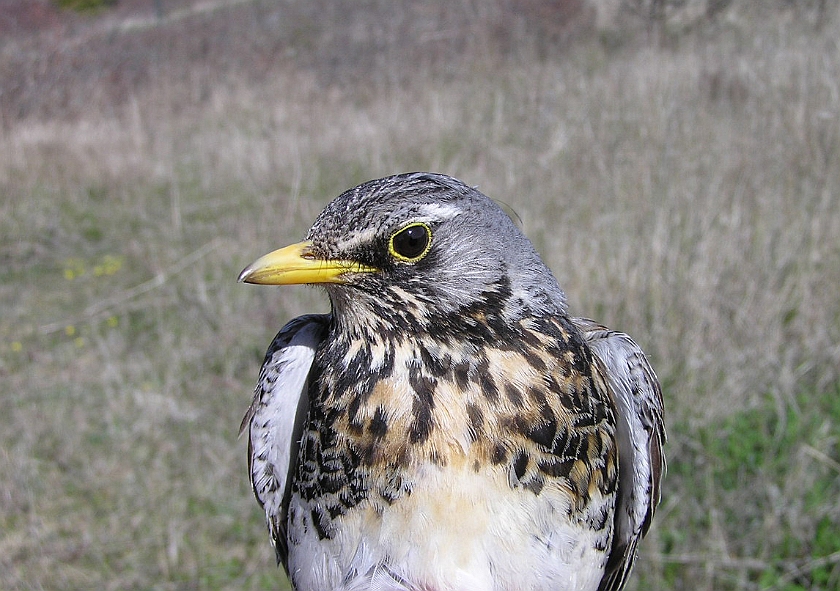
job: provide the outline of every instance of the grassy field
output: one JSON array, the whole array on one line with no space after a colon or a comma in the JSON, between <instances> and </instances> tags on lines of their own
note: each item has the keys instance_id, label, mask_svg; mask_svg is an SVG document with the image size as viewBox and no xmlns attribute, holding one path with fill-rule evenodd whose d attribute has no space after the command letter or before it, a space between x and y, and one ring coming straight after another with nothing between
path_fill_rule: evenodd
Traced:
<instances>
[{"instance_id":1,"label":"grassy field","mask_svg":"<svg viewBox=\"0 0 840 591\"><path fill-rule=\"evenodd\" d=\"M631 590L777 590L840 589L840 44L840 11L830 5L816 23L808 3L780 3L767 12L734 7L689 31L674 27L660 43L647 43L641 27L603 28L580 9L574 30L552 28L542 12L514 11L512 2L287 2L241 2L196 6L172 0L168 20L128 18L119 6L37 35L6 37L0 46L0 531L0 589L272 589L284 584L247 481L244 442L236 437L265 348L280 325L297 313L327 310L324 294L309 288L270 289L236 284L238 270L265 251L300 239L326 201L360 181L405 170L435 170L461 178L512 208L568 295L573 311L631 333L649 354L666 390L669 470L657 519L640 552Z\"/></svg>"}]
</instances>

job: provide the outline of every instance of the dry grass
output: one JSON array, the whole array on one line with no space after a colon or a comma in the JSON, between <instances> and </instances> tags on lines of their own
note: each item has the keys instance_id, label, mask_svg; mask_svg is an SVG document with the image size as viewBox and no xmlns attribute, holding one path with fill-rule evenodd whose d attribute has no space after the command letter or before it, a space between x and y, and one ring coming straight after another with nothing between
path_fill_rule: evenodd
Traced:
<instances>
[{"instance_id":1,"label":"dry grass","mask_svg":"<svg viewBox=\"0 0 840 591\"><path fill-rule=\"evenodd\" d=\"M840 15L829 12L819 32L787 11L768 16L732 11L717 24L683 36L669 49L651 49L628 34L581 33L575 42L510 11L511 3L427 3L399 10L389 2L310 4L245 3L164 24L97 36L95 27L60 41L67 45L4 99L0 137L0 379L0 588L271 589L280 580L245 473L244 445L236 434L265 346L286 318L326 306L323 296L310 289L265 290L235 284L236 273L257 254L299 238L326 201L359 181L404 170L430 169L455 175L511 206L566 290L574 310L632 333L649 353L666 387L671 469L659 518L643 548L633 586L648 589L816 589L836 586L840 558L840 406L836 402L840 380L840 86ZM8 82L38 60L36 41L4 44L0 56ZM161 44L153 59L139 57L149 38Z\"/></svg>"}]
</instances>

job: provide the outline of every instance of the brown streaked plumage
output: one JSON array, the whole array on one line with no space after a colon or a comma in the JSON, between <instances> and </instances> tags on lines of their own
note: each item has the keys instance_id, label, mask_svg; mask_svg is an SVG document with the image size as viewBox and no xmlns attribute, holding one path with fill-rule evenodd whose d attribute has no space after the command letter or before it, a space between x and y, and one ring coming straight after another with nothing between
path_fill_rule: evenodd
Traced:
<instances>
[{"instance_id":1,"label":"brown streaked plumage","mask_svg":"<svg viewBox=\"0 0 840 591\"><path fill-rule=\"evenodd\" d=\"M253 402L241 426L249 431L249 466L255 493L264 509L277 554L296 590L446 591L451 590L621 590L659 499L659 483L664 466L662 400L658 382L642 351L628 336L568 314L564 294L529 242L491 200L449 176L413 173L371 181L344 193L326 207L303 242L265 256L244 270L239 280L267 284L316 283L325 286L332 304L332 314L300 316L281 330L267 352Z\"/></svg>"}]
</instances>

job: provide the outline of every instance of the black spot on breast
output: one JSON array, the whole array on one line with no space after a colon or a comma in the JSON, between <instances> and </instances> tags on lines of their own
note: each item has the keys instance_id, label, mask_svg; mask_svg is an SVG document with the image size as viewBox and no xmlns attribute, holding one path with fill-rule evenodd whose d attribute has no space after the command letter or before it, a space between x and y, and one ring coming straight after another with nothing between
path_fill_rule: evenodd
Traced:
<instances>
[{"instance_id":1,"label":"black spot on breast","mask_svg":"<svg viewBox=\"0 0 840 591\"><path fill-rule=\"evenodd\" d=\"M536 404L541 407L547 406L547 401L545 393L542 389L532 386L527 389L528 397Z\"/></svg>"},{"instance_id":2,"label":"black spot on breast","mask_svg":"<svg viewBox=\"0 0 840 591\"><path fill-rule=\"evenodd\" d=\"M575 333L571 340L573 359L572 364L575 370L583 376L587 376L591 375L591 369L592 363L591 352L578 333Z\"/></svg>"},{"instance_id":3,"label":"black spot on breast","mask_svg":"<svg viewBox=\"0 0 840 591\"><path fill-rule=\"evenodd\" d=\"M607 420L611 416L611 411L602 399L595 400L592 400L591 409L591 413L593 424L599 424ZM590 392L596 392L594 385L590 385Z\"/></svg>"},{"instance_id":4,"label":"black spot on breast","mask_svg":"<svg viewBox=\"0 0 840 591\"><path fill-rule=\"evenodd\" d=\"M545 409L543 419L540 423L530 426L526 433L529 439L540 445L546 449L551 449L557 429L557 422L553 414L549 409Z\"/></svg>"},{"instance_id":5,"label":"black spot on breast","mask_svg":"<svg viewBox=\"0 0 840 591\"><path fill-rule=\"evenodd\" d=\"M518 480L522 480L526 472L528 465L529 461L528 454L524 450L520 450L517 454L514 460L513 464L514 474Z\"/></svg>"},{"instance_id":6,"label":"black spot on breast","mask_svg":"<svg viewBox=\"0 0 840 591\"><path fill-rule=\"evenodd\" d=\"M346 484L346 480L343 477L343 475L337 472L322 472L318 480L321 491L332 494L338 492Z\"/></svg>"},{"instance_id":7,"label":"black spot on breast","mask_svg":"<svg viewBox=\"0 0 840 591\"><path fill-rule=\"evenodd\" d=\"M339 504L334 504L327 507L327 511L331 519L335 519L339 516L344 514L344 508Z\"/></svg>"},{"instance_id":8,"label":"black spot on breast","mask_svg":"<svg viewBox=\"0 0 840 591\"><path fill-rule=\"evenodd\" d=\"M577 458L588 458L589 446L589 438L585 433L577 438L578 445L574 453Z\"/></svg>"},{"instance_id":9,"label":"black spot on breast","mask_svg":"<svg viewBox=\"0 0 840 591\"><path fill-rule=\"evenodd\" d=\"M542 343L536 333L529 329L524 329L519 336L522 341L531 348L533 349L542 348Z\"/></svg>"},{"instance_id":10,"label":"black spot on breast","mask_svg":"<svg viewBox=\"0 0 840 591\"><path fill-rule=\"evenodd\" d=\"M429 437L433 428L431 410L427 407L421 406L415 403L414 408L414 413L415 417L409 431L409 439L412 444L420 444L425 442Z\"/></svg>"},{"instance_id":11,"label":"black spot on breast","mask_svg":"<svg viewBox=\"0 0 840 591\"><path fill-rule=\"evenodd\" d=\"M368 432L376 439L380 439L387 434L388 428L386 413L384 407L380 405L377 407L373 417L370 421L368 427Z\"/></svg>"},{"instance_id":12,"label":"black spot on breast","mask_svg":"<svg viewBox=\"0 0 840 591\"><path fill-rule=\"evenodd\" d=\"M536 371L541 372L546 371L546 365L540 355L530 348L525 348L524 353L526 360Z\"/></svg>"},{"instance_id":13,"label":"black spot on breast","mask_svg":"<svg viewBox=\"0 0 840 591\"><path fill-rule=\"evenodd\" d=\"M488 358L481 352L477 366L477 376L481 390L490 403L494 403L498 402L499 396L499 390L491 374Z\"/></svg>"},{"instance_id":14,"label":"black spot on breast","mask_svg":"<svg viewBox=\"0 0 840 591\"><path fill-rule=\"evenodd\" d=\"M588 411L588 409L581 392L579 390L567 388L566 390L559 390L559 385L557 385L558 391L560 394L559 399L562 405L574 415L585 414L583 411Z\"/></svg>"},{"instance_id":15,"label":"black spot on breast","mask_svg":"<svg viewBox=\"0 0 840 591\"><path fill-rule=\"evenodd\" d=\"M372 442L368 442L363 445L359 445L358 451L362 464L367 465L372 465L375 461L377 457L377 446Z\"/></svg>"},{"instance_id":16,"label":"black spot on breast","mask_svg":"<svg viewBox=\"0 0 840 591\"><path fill-rule=\"evenodd\" d=\"M490 458L493 465L498 465L502 463L506 460L507 456L507 450L504 445L500 443L496 443L493 448L491 454Z\"/></svg>"},{"instance_id":17,"label":"black spot on breast","mask_svg":"<svg viewBox=\"0 0 840 591\"><path fill-rule=\"evenodd\" d=\"M515 407L520 408L522 407L524 402L523 398L522 393L517 387L510 383L506 383L504 388L506 396Z\"/></svg>"},{"instance_id":18,"label":"black spot on breast","mask_svg":"<svg viewBox=\"0 0 840 591\"><path fill-rule=\"evenodd\" d=\"M393 345L390 346L385 349L385 355L382 360L378 370L375 374L375 379L379 380L390 375L393 372L395 349Z\"/></svg>"},{"instance_id":19,"label":"black spot on breast","mask_svg":"<svg viewBox=\"0 0 840 591\"><path fill-rule=\"evenodd\" d=\"M552 454L559 457L565 457L575 455L569 451L575 449L578 444L579 435L575 431L563 429L555 439L552 450Z\"/></svg>"},{"instance_id":20,"label":"black spot on breast","mask_svg":"<svg viewBox=\"0 0 840 591\"><path fill-rule=\"evenodd\" d=\"M367 397L367 394L356 394L351 398L347 408L348 427L351 433L355 435L361 435L363 431L363 424L359 421L357 417L359 410Z\"/></svg>"},{"instance_id":21,"label":"black spot on breast","mask_svg":"<svg viewBox=\"0 0 840 591\"><path fill-rule=\"evenodd\" d=\"M427 371L436 377L442 376L448 372L451 366L451 359L449 355L445 355L442 357L436 357L430 353L428 349L423 345L419 345L419 350L422 362L426 371Z\"/></svg>"},{"instance_id":22,"label":"black spot on breast","mask_svg":"<svg viewBox=\"0 0 840 591\"><path fill-rule=\"evenodd\" d=\"M499 398L499 390L489 373L479 373L479 380L481 389L486 398L492 403L498 402Z\"/></svg>"},{"instance_id":23,"label":"black spot on breast","mask_svg":"<svg viewBox=\"0 0 840 591\"><path fill-rule=\"evenodd\" d=\"M313 526L320 540L331 538L328 531L329 523L321 507L316 506L311 511L311 517Z\"/></svg>"},{"instance_id":24,"label":"black spot on breast","mask_svg":"<svg viewBox=\"0 0 840 591\"><path fill-rule=\"evenodd\" d=\"M342 488L338 495L339 500L346 511L348 509L354 507L366 499L369 492L366 472L359 470L355 470L349 474L349 479L346 486Z\"/></svg>"},{"instance_id":25,"label":"black spot on breast","mask_svg":"<svg viewBox=\"0 0 840 591\"><path fill-rule=\"evenodd\" d=\"M599 405L591 404L588 408L593 412L585 412L577 413L574 417L574 425L578 428L586 428L593 427L600 421L596 416L597 412L596 407Z\"/></svg>"},{"instance_id":26,"label":"black spot on breast","mask_svg":"<svg viewBox=\"0 0 840 591\"><path fill-rule=\"evenodd\" d=\"M538 463L538 469L547 476L555 478L563 478L568 477L574 464L575 460L572 458L567 458L560 460L562 459L543 460Z\"/></svg>"},{"instance_id":27,"label":"black spot on breast","mask_svg":"<svg viewBox=\"0 0 840 591\"><path fill-rule=\"evenodd\" d=\"M415 393L412 409L414 417L409 432L409 439L412 444L419 444L425 442L429 437L433 428L434 390L437 383L432 379L421 375L415 370L410 372L409 382Z\"/></svg>"},{"instance_id":28,"label":"black spot on breast","mask_svg":"<svg viewBox=\"0 0 840 591\"><path fill-rule=\"evenodd\" d=\"M514 434L526 434L531 427L525 417L519 414L504 416L499 419L499 425L505 430Z\"/></svg>"},{"instance_id":29,"label":"black spot on breast","mask_svg":"<svg viewBox=\"0 0 840 591\"><path fill-rule=\"evenodd\" d=\"M468 417L470 421L470 435L473 441L474 441L483 433L484 417L482 410L474 404L468 403L466 407Z\"/></svg>"},{"instance_id":30,"label":"black spot on breast","mask_svg":"<svg viewBox=\"0 0 840 591\"><path fill-rule=\"evenodd\" d=\"M453 371L456 383L459 389L463 391L466 390L469 383L469 378L470 362L465 361L455 364Z\"/></svg>"}]
</instances>

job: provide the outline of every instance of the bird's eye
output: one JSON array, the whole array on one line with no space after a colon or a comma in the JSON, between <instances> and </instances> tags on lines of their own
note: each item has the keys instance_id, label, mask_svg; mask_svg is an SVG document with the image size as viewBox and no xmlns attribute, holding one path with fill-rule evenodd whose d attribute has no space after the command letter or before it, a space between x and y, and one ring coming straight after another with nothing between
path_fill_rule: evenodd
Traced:
<instances>
[{"instance_id":1,"label":"bird's eye","mask_svg":"<svg viewBox=\"0 0 840 591\"><path fill-rule=\"evenodd\" d=\"M393 234L390 239L389 246L389 250L390 254L399 260L406 262L416 262L426 255L429 249L431 242L431 230L425 223L413 223Z\"/></svg>"}]
</instances>

